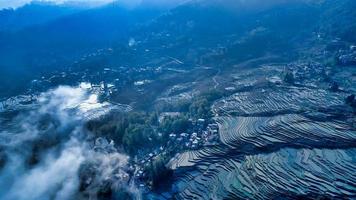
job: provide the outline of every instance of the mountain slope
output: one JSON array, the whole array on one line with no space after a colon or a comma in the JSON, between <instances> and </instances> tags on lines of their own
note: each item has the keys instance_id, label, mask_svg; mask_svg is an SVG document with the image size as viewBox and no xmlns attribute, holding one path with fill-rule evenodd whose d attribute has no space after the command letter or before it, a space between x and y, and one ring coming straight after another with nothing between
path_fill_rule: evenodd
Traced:
<instances>
[{"instance_id":1,"label":"mountain slope","mask_svg":"<svg viewBox=\"0 0 356 200\"><path fill-rule=\"evenodd\" d=\"M81 11L86 8L80 7L74 7L66 5L59 6L57 5L37 2L33 2L17 9L6 9L0 10L0 31L17 31L30 26L44 24L67 15L70 15Z\"/></svg>"}]
</instances>

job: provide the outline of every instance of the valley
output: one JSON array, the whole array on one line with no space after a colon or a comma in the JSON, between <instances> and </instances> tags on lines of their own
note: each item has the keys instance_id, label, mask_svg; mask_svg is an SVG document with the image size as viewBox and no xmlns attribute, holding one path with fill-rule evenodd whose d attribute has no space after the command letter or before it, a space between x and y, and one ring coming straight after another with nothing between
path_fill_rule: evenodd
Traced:
<instances>
[{"instance_id":1,"label":"valley","mask_svg":"<svg viewBox=\"0 0 356 200\"><path fill-rule=\"evenodd\" d=\"M54 47L53 56L43 56L42 51L33 50L32 59L49 68L35 64L25 71L41 68L23 80L15 81L17 74L2 80L0 104L0 189L0 199L24 199L29 187L37 187L27 199L262 199L356 199L355 171L356 125L356 41L350 32L354 32L355 3L351 0L345 0L340 4L335 0L321 2L298 1L248 10L245 6L232 11L221 4L193 1L165 10L161 8L159 15L137 10L124 11L126 19L124 33L114 32L119 28L113 25L103 27L108 33L97 32L104 40L83 38L88 48L76 44L67 53L60 47ZM122 7L108 6L84 12L84 16L101 16L101 12L122 11ZM56 27L64 18L38 28L47 36L46 26ZM49 181L46 187L38 183L32 185L37 176ZM333 28L337 20L343 20L347 27ZM0 63L11 70L12 64L4 61ZM78 38L82 33L77 32L67 38ZM80 20L82 14L79 10L73 17ZM27 34L33 33L30 27L21 31ZM0 44L7 43L0 33ZM95 21L101 24L103 19L99 17ZM7 51L2 44L0 52ZM326 20L331 14L335 19ZM68 40L64 47L74 41ZM68 28L59 28L63 33ZM62 61L58 56L67 58Z\"/></svg>"}]
</instances>

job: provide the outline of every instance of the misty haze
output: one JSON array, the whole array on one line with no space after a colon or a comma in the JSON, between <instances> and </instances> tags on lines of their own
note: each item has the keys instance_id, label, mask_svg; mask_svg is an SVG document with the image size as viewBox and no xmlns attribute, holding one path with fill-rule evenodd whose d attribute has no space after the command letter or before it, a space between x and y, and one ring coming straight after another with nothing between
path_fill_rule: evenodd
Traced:
<instances>
[{"instance_id":1,"label":"misty haze","mask_svg":"<svg viewBox=\"0 0 356 200\"><path fill-rule=\"evenodd\" d=\"M0 200L168 200L172 199L223 200L301 200L356 199L356 0L0 0Z\"/></svg>"}]
</instances>

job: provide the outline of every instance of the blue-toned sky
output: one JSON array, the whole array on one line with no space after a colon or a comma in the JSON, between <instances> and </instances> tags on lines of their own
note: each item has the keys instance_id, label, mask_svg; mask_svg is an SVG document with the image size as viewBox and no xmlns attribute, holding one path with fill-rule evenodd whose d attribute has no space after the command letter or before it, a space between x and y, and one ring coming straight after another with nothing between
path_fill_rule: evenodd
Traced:
<instances>
[{"instance_id":1,"label":"blue-toned sky","mask_svg":"<svg viewBox=\"0 0 356 200\"><path fill-rule=\"evenodd\" d=\"M5 8L16 8L24 5L34 0L0 0L0 9ZM77 2L93 3L98 4L103 4L108 3L114 1L112 0L74 0ZM67 2L74 1L72 0L38 0L36 1L51 2L61 4ZM138 0L132 0L132 2L136 1ZM124 0L128 2L130 1L128 0Z\"/></svg>"},{"instance_id":2,"label":"blue-toned sky","mask_svg":"<svg viewBox=\"0 0 356 200\"><path fill-rule=\"evenodd\" d=\"M139 4L143 2L148 2L154 4L173 4L180 3L185 1L187 0L116 0L117 1L129 6L134 6ZM51 2L59 4L62 4L68 2L82 2L88 4L101 5L115 1L115 0L36 0L37 1L47 2ZM35 0L33 0L0 0L0 9L7 8L15 8L20 7L24 5L33 1Z\"/></svg>"}]
</instances>

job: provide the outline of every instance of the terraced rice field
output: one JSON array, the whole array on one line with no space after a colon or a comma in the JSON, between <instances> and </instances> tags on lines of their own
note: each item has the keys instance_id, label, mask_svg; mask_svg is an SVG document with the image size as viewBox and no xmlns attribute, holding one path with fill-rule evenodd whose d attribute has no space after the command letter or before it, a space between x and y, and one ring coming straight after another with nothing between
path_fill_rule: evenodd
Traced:
<instances>
[{"instance_id":1,"label":"terraced rice field","mask_svg":"<svg viewBox=\"0 0 356 200\"><path fill-rule=\"evenodd\" d=\"M217 101L212 107L219 125L219 133L221 144L212 148L206 148L181 154L172 159L168 166L175 170L175 183L173 189L176 199L319 199L356 199L356 139L355 114L345 103L345 97L350 94L346 91L332 92L326 88L304 85L270 84L264 86L252 87L249 91L238 92L228 97Z\"/></svg>"},{"instance_id":2,"label":"terraced rice field","mask_svg":"<svg viewBox=\"0 0 356 200\"><path fill-rule=\"evenodd\" d=\"M206 166L202 163L198 163L198 168L194 171L186 175L176 186L180 192L177 196L178 199L278 199L276 198L287 199L308 198L313 199L326 196L337 199L351 199L355 198L356 188L354 181L356 177L354 170L356 166L355 148L344 150L312 149L300 149L286 148L275 152L267 154L248 155L241 159L236 159L230 158L221 160Z\"/></svg>"},{"instance_id":3,"label":"terraced rice field","mask_svg":"<svg viewBox=\"0 0 356 200\"><path fill-rule=\"evenodd\" d=\"M342 121L316 121L298 114L288 114L271 117L223 117L219 118L220 124L220 138L222 142L232 148L236 148L241 150L245 147L268 148L288 146L305 147L329 147L334 148L351 146L356 143L356 131L348 124ZM336 144L335 141L339 141Z\"/></svg>"},{"instance_id":4,"label":"terraced rice field","mask_svg":"<svg viewBox=\"0 0 356 200\"><path fill-rule=\"evenodd\" d=\"M317 110L322 107L330 107L344 104L345 94L334 93L324 90L307 88L276 86L275 87L239 93L233 95L214 104L213 109L216 113L227 115L254 116L268 115L310 111Z\"/></svg>"}]
</instances>

